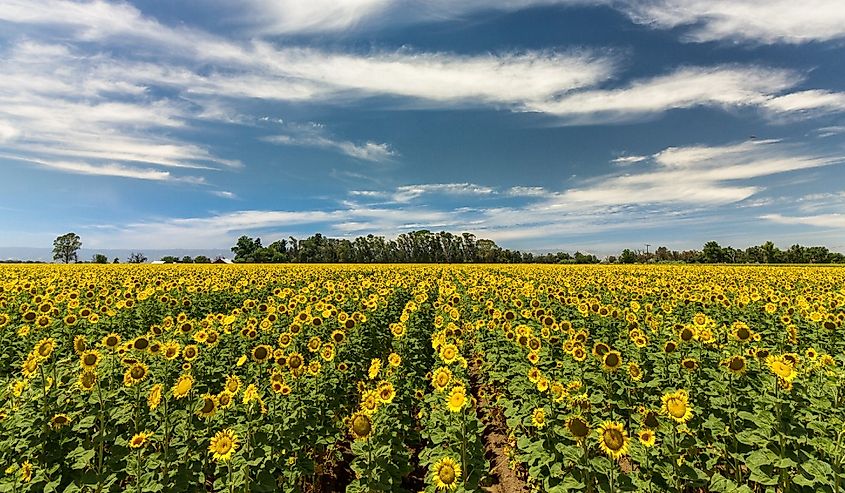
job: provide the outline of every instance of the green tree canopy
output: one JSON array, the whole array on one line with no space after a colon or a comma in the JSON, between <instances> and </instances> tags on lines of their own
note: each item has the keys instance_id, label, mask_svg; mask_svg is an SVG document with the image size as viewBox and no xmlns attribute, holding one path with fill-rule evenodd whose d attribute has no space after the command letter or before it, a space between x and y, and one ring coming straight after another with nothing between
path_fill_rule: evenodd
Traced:
<instances>
[{"instance_id":1,"label":"green tree canopy","mask_svg":"<svg viewBox=\"0 0 845 493\"><path fill-rule=\"evenodd\" d=\"M53 243L53 260L59 260L67 264L71 261L78 261L77 251L82 247L80 236L71 232L56 238Z\"/></svg>"}]
</instances>

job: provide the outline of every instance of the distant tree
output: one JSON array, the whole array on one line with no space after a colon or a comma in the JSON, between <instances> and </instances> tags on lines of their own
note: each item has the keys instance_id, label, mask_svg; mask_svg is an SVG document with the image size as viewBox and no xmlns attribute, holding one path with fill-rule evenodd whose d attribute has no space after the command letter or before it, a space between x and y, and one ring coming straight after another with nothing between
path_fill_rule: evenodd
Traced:
<instances>
[{"instance_id":1,"label":"distant tree","mask_svg":"<svg viewBox=\"0 0 845 493\"><path fill-rule=\"evenodd\" d=\"M119 258L115 257L113 261L114 265L115 264L121 263L119 261Z\"/></svg>"},{"instance_id":2,"label":"distant tree","mask_svg":"<svg viewBox=\"0 0 845 493\"><path fill-rule=\"evenodd\" d=\"M166 263L178 263L179 261L178 257L172 256L165 256L160 259L160 260Z\"/></svg>"},{"instance_id":3,"label":"distant tree","mask_svg":"<svg viewBox=\"0 0 845 493\"><path fill-rule=\"evenodd\" d=\"M53 260L59 260L67 264L72 260L77 262L78 258L77 253L82 246L80 238L77 234L71 232L57 237L53 243Z\"/></svg>"},{"instance_id":4,"label":"distant tree","mask_svg":"<svg viewBox=\"0 0 845 493\"><path fill-rule=\"evenodd\" d=\"M254 261L254 255L256 251L262 247L260 237L253 240L250 236L243 235L238 239L236 245L230 249L235 255L234 260L240 262L250 262Z\"/></svg>"},{"instance_id":5,"label":"distant tree","mask_svg":"<svg viewBox=\"0 0 845 493\"><path fill-rule=\"evenodd\" d=\"M636 263L637 259L637 254L633 251L629 249L624 249L621 253L620 258L619 256L619 261L624 264L631 264Z\"/></svg>"},{"instance_id":6,"label":"distant tree","mask_svg":"<svg viewBox=\"0 0 845 493\"><path fill-rule=\"evenodd\" d=\"M203 255L199 255L194 258L194 263L205 263L203 264L211 263L211 259L208 257Z\"/></svg>"},{"instance_id":7,"label":"distant tree","mask_svg":"<svg viewBox=\"0 0 845 493\"><path fill-rule=\"evenodd\" d=\"M145 257L143 253L137 252L139 253L133 252L132 252L128 258L128 260L127 258L128 263L143 263L147 261L148 260L146 256Z\"/></svg>"},{"instance_id":8,"label":"distant tree","mask_svg":"<svg viewBox=\"0 0 845 493\"><path fill-rule=\"evenodd\" d=\"M183 256L181 260L181 263L194 263L194 261L191 256L186 256Z\"/></svg>"},{"instance_id":9,"label":"distant tree","mask_svg":"<svg viewBox=\"0 0 845 493\"><path fill-rule=\"evenodd\" d=\"M101 254L94 254L92 258L92 262L95 263L100 264L104 264L108 263L108 259L105 255Z\"/></svg>"},{"instance_id":10,"label":"distant tree","mask_svg":"<svg viewBox=\"0 0 845 493\"><path fill-rule=\"evenodd\" d=\"M717 263L723 261L723 251L721 246L717 242L713 241L709 241L704 244L702 252L703 256L705 262L710 263Z\"/></svg>"}]
</instances>

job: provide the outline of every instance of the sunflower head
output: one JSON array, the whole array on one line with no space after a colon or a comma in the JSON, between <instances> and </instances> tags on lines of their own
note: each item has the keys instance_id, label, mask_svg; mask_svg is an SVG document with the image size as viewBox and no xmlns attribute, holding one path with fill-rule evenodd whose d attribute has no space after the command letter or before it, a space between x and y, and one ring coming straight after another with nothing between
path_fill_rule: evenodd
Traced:
<instances>
[{"instance_id":1,"label":"sunflower head","mask_svg":"<svg viewBox=\"0 0 845 493\"><path fill-rule=\"evenodd\" d=\"M66 414L60 413L53 416L50 423L51 427L56 430L60 429L66 426L71 422L71 418Z\"/></svg>"},{"instance_id":2,"label":"sunflower head","mask_svg":"<svg viewBox=\"0 0 845 493\"><path fill-rule=\"evenodd\" d=\"M661 398L664 412L671 418L678 423L682 424L687 422L692 416L692 410L689 401L688 395L685 390L681 389L674 392L665 393Z\"/></svg>"},{"instance_id":3,"label":"sunflower head","mask_svg":"<svg viewBox=\"0 0 845 493\"><path fill-rule=\"evenodd\" d=\"M466 391L464 387L459 385L454 387L447 398L447 407L449 411L455 413L459 412L463 409L466 404L467 399L466 396Z\"/></svg>"},{"instance_id":4,"label":"sunflower head","mask_svg":"<svg viewBox=\"0 0 845 493\"><path fill-rule=\"evenodd\" d=\"M237 434L231 429L225 429L216 433L211 439L209 447L209 450L212 454L215 461L228 462L231 458L233 453L237 450L239 443Z\"/></svg>"},{"instance_id":5,"label":"sunflower head","mask_svg":"<svg viewBox=\"0 0 845 493\"><path fill-rule=\"evenodd\" d=\"M134 449L145 447L149 442L149 440L152 435L153 434L145 432L141 432L136 434L130 439L129 446Z\"/></svg>"},{"instance_id":6,"label":"sunflower head","mask_svg":"<svg viewBox=\"0 0 845 493\"><path fill-rule=\"evenodd\" d=\"M353 437L357 440L367 439L372 434L373 428L373 422L369 415L363 412L358 412L349 419L349 430Z\"/></svg>"},{"instance_id":7,"label":"sunflower head","mask_svg":"<svg viewBox=\"0 0 845 493\"><path fill-rule=\"evenodd\" d=\"M433 469L433 479L437 490L452 490L456 489L462 473L460 465L455 460L450 457L444 457L434 464Z\"/></svg>"},{"instance_id":8,"label":"sunflower head","mask_svg":"<svg viewBox=\"0 0 845 493\"><path fill-rule=\"evenodd\" d=\"M194 380L192 376L188 374L183 374L177 381L172 391L173 395L176 399L180 399L185 397L190 391L193 386Z\"/></svg>"},{"instance_id":9,"label":"sunflower head","mask_svg":"<svg viewBox=\"0 0 845 493\"><path fill-rule=\"evenodd\" d=\"M639 441L645 448L649 448L655 445L656 439L656 435L654 431L648 428L644 428L638 432L638 437Z\"/></svg>"},{"instance_id":10,"label":"sunflower head","mask_svg":"<svg viewBox=\"0 0 845 493\"><path fill-rule=\"evenodd\" d=\"M531 417L532 425L540 430L546 426L546 416L544 408L536 408L533 412Z\"/></svg>"},{"instance_id":11,"label":"sunflower head","mask_svg":"<svg viewBox=\"0 0 845 493\"><path fill-rule=\"evenodd\" d=\"M599 446L604 453L608 455L611 459L616 459L623 455L628 451L629 439L626 431L621 423L606 421L597 430L599 437Z\"/></svg>"},{"instance_id":12,"label":"sunflower head","mask_svg":"<svg viewBox=\"0 0 845 493\"><path fill-rule=\"evenodd\" d=\"M585 439L589 434L591 430L589 424L583 418L576 416L569 419L566 424L568 430L579 442Z\"/></svg>"},{"instance_id":13,"label":"sunflower head","mask_svg":"<svg viewBox=\"0 0 845 493\"><path fill-rule=\"evenodd\" d=\"M604 370L614 372L621 367L622 363L622 359L621 355L618 351L612 350L605 353L602 358L602 365Z\"/></svg>"},{"instance_id":14,"label":"sunflower head","mask_svg":"<svg viewBox=\"0 0 845 493\"><path fill-rule=\"evenodd\" d=\"M217 397L213 395L206 393L201 397L200 402L200 406L197 411L198 415L203 418L209 418L213 416L216 412L219 405Z\"/></svg>"}]
</instances>

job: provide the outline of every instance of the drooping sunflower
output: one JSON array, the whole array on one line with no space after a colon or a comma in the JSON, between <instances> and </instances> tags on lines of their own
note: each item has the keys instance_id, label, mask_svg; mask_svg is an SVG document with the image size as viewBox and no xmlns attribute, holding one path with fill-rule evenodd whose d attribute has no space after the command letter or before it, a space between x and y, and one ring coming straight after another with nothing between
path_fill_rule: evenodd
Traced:
<instances>
[{"instance_id":1,"label":"drooping sunflower","mask_svg":"<svg viewBox=\"0 0 845 493\"><path fill-rule=\"evenodd\" d=\"M200 406L197 411L197 415L198 415L202 418L209 418L213 416L217 411L219 405L217 397L213 395L206 393L201 397L200 402Z\"/></svg>"},{"instance_id":2,"label":"drooping sunflower","mask_svg":"<svg viewBox=\"0 0 845 493\"><path fill-rule=\"evenodd\" d=\"M641 445L646 448L649 448L655 445L656 441L656 435L654 431L648 428L644 428L639 431L638 436L639 441Z\"/></svg>"},{"instance_id":3,"label":"drooping sunflower","mask_svg":"<svg viewBox=\"0 0 845 493\"><path fill-rule=\"evenodd\" d=\"M546 417L544 408L536 408L532 413L532 419L531 417L532 425L537 428L541 429L545 427L546 423Z\"/></svg>"},{"instance_id":4,"label":"drooping sunflower","mask_svg":"<svg viewBox=\"0 0 845 493\"><path fill-rule=\"evenodd\" d=\"M218 432L210 440L209 450L213 455L213 460L218 461L226 462L231 459L232 455L237 449L239 445L238 435L232 429L228 428Z\"/></svg>"},{"instance_id":5,"label":"drooping sunflower","mask_svg":"<svg viewBox=\"0 0 845 493\"><path fill-rule=\"evenodd\" d=\"M629 439L623 424L609 421L605 421L597 430L599 437L599 448L612 459L616 459L628 452Z\"/></svg>"},{"instance_id":6,"label":"drooping sunflower","mask_svg":"<svg viewBox=\"0 0 845 493\"><path fill-rule=\"evenodd\" d=\"M434 464L433 469L433 479L437 490L452 490L456 489L462 473L460 465L455 460L450 457L444 457Z\"/></svg>"},{"instance_id":7,"label":"drooping sunflower","mask_svg":"<svg viewBox=\"0 0 845 493\"><path fill-rule=\"evenodd\" d=\"M689 400L687 392L683 388L676 391L664 394L661 399L663 406L663 411L671 418L678 423L683 424L690 420L692 416L692 410L689 404Z\"/></svg>"},{"instance_id":8,"label":"drooping sunflower","mask_svg":"<svg viewBox=\"0 0 845 493\"><path fill-rule=\"evenodd\" d=\"M153 411L157 408L161 401L163 392L163 384L159 383L152 386L147 397L147 402L149 410Z\"/></svg>"},{"instance_id":9,"label":"drooping sunflower","mask_svg":"<svg viewBox=\"0 0 845 493\"><path fill-rule=\"evenodd\" d=\"M25 460L20 466L19 474L22 482L27 483L31 481L33 472L33 467L29 460Z\"/></svg>"},{"instance_id":10,"label":"drooping sunflower","mask_svg":"<svg viewBox=\"0 0 845 493\"><path fill-rule=\"evenodd\" d=\"M380 402L378 398L378 394L375 390L371 390L363 393L361 397L360 407L361 411L369 415L373 415L377 410Z\"/></svg>"},{"instance_id":11,"label":"drooping sunflower","mask_svg":"<svg viewBox=\"0 0 845 493\"><path fill-rule=\"evenodd\" d=\"M348 424L350 432L355 440L363 440L368 438L372 434L373 428L373 422L369 415L363 412L356 413L349 419Z\"/></svg>"},{"instance_id":12,"label":"drooping sunflower","mask_svg":"<svg viewBox=\"0 0 845 493\"><path fill-rule=\"evenodd\" d=\"M138 448L145 447L149 442L149 440L153 433L141 432L134 435L129 442L129 446L136 449Z\"/></svg>"},{"instance_id":13,"label":"drooping sunflower","mask_svg":"<svg viewBox=\"0 0 845 493\"><path fill-rule=\"evenodd\" d=\"M172 390L173 397L177 399L181 399L185 397L190 391L193 386L194 381L193 377L189 374L184 374L179 377Z\"/></svg>"},{"instance_id":14,"label":"drooping sunflower","mask_svg":"<svg viewBox=\"0 0 845 493\"><path fill-rule=\"evenodd\" d=\"M456 413L461 411L464 407L467 401L465 388L461 385L457 385L452 389L447 398L447 407L450 412Z\"/></svg>"},{"instance_id":15,"label":"drooping sunflower","mask_svg":"<svg viewBox=\"0 0 845 493\"><path fill-rule=\"evenodd\" d=\"M86 351L88 347L87 338L83 335L75 335L73 341L74 352L78 355L82 355ZM0 329L2 326L0 323Z\"/></svg>"},{"instance_id":16,"label":"drooping sunflower","mask_svg":"<svg viewBox=\"0 0 845 493\"><path fill-rule=\"evenodd\" d=\"M84 371L80 373L78 380L78 385L80 389L86 392L91 392L94 388L96 384L97 380L97 374L93 371Z\"/></svg>"},{"instance_id":17,"label":"drooping sunflower","mask_svg":"<svg viewBox=\"0 0 845 493\"><path fill-rule=\"evenodd\" d=\"M588 423L582 418L578 416L574 416L567 420L566 426L569 431L577 441L581 442L589 435L590 431L590 427Z\"/></svg>"},{"instance_id":18,"label":"drooping sunflower","mask_svg":"<svg viewBox=\"0 0 845 493\"><path fill-rule=\"evenodd\" d=\"M628 373L630 377L634 381L641 381L643 376L642 370L638 363L634 362L630 362L628 366Z\"/></svg>"},{"instance_id":19,"label":"drooping sunflower","mask_svg":"<svg viewBox=\"0 0 845 493\"><path fill-rule=\"evenodd\" d=\"M50 424L53 429L58 430L66 426L71 422L71 418L66 414L60 413L53 416L51 420Z\"/></svg>"}]
</instances>

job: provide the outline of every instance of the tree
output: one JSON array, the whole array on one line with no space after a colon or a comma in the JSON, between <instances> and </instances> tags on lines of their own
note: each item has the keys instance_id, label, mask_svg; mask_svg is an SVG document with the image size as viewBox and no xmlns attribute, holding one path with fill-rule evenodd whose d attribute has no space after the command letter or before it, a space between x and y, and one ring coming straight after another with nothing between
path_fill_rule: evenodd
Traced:
<instances>
[{"instance_id":1,"label":"tree","mask_svg":"<svg viewBox=\"0 0 845 493\"><path fill-rule=\"evenodd\" d=\"M53 259L62 261L66 264L70 262L71 260L76 261L78 260L77 252L82 246L80 238L77 234L71 232L56 238L53 243Z\"/></svg>"},{"instance_id":2,"label":"tree","mask_svg":"<svg viewBox=\"0 0 845 493\"><path fill-rule=\"evenodd\" d=\"M637 261L637 257L636 253L629 249L624 249L619 257L619 261L624 264L632 264Z\"/></svg>"},{"instance_id":3,"label":"tree","mask_svg":"<svg viewBox=\"0 0 845 493\"><path fill-rule=\"evenodd\" d=\"M113 261L114 264L116 264L120 263L118 257L115 257Z\"/></svg>"},{"instance_id":4,"label":"tree","mask_svg":"<svg viewBox=\"0 0 845 493\"><path fill-rule=\"evenodd\" d=\"M145 257L143 253L137 252L139 253L132 252L128 258L127 261L130 263L143 263L147 261L148 260L146 256Z\"/></svg>"},{"instance_id":5,"label":"tree","mask_svg":"<svg viewBox=\"0 0 845 493\"><path fill-rule=\"evenodd\" d=\"M194 263L194 261L191 256L187 256L187 255L181 259L181 263Z\"/></svg>"},{"instance_id":6,"label":"tree","mask_svg":"<svg viewBox=\"0 0 845 493\"><path fill-rule=\"evenodd\" d=\"M201 263L206 264L211 263L211 259L208 257L203 255L199 255L194 258L194 263Z\"/></svg>"},{"instance_id":7,"label":"tree","mask_svg":"<svg viewBox=\"0 0 845 493\"><path fill-rule=\"evenodd\" d=\"M108 259L105 255L101 254L97 254L93 255L92 260L93 263L101 264L105 264L108 263Z\"/></svg>"},{"instance_id":8,"label":"tree","mask_svg":"<svg viewBox=\"0 0 845 493\"><path fill-rule=\"evenodd\" d=\"M160 259L162 262L169 263L178 263L179 261L178 257L172 256L165 256Z\"/></svg>"},{"instance_id":9,"label":"tree","mask_svg":"<svg viewBox=\"0 0 845 493\"><path fill-rule=\"evenodd\" d=\"M723 261L723 251L721 246L715 241L709 241L703 245L702 254L705 262L710 263L718 263Z\"/></svg>"}]
</instances>

